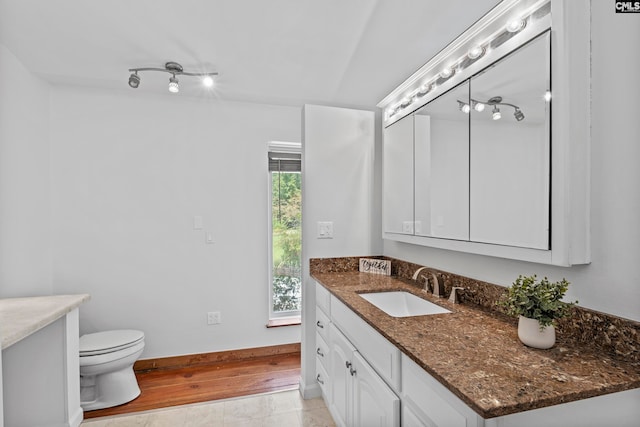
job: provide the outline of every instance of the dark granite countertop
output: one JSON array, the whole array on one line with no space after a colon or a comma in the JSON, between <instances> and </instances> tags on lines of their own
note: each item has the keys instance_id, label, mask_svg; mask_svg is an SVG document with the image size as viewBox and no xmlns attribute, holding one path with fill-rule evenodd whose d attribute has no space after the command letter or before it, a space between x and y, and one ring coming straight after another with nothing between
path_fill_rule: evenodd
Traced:
<instances>
[{"instance_id":1,"label":"dark granite countertop","mask_svg":"<svg viewBox=\"0 0 640 427\"><path fill-rule=\"evenodd\" d=\"M575 343L559 334L555 346L548 350L533 349L525 346L518 340L516 320L497 312L471 304L454 304L443 298L438 298L422 290L411 281L393 276L386 276L349 271L345 272L323 272L312 269L312 277L430 374L484 418L490 418L640 387L640 364L631 358L619 357L599 350L597 346ZM393 290L407 291L449 309L453 313L399 318L391 317L357 295L365 292Z\"/></svg>"}]
</instances>

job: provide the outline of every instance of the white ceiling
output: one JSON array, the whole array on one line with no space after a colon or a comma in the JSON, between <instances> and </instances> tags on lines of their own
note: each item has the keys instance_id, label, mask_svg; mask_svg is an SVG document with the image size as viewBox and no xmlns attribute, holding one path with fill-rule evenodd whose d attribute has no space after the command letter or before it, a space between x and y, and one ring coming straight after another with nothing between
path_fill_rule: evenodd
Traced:
<instances>
[{"instance_id":1,"label":"white ceiling","mask_svg":"<svg viewBox=\"0 0 640 427\"><path fill-rule=\"evenodd\" d=\"M181 63L187 71L216 71L220 72L214 93L205 94L196 81L181 77L181 96L211 96L219 99L288 105L315 103L372 107L452 40L498 3L498 0L106 0L0 0L0 41L21 60L28 69L53 84L67 84L127 90L128 69L136 67L162 67L167 60ZM169 75L162 73L143 73L139 92L165 92Z\"/></svg>"}]
</instances>

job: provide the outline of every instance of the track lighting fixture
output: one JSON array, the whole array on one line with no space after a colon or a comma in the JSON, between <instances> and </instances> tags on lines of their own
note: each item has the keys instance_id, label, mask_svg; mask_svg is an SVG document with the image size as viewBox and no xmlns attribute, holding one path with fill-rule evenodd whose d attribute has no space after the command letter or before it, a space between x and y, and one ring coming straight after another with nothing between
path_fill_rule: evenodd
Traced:
<instances>
[{"instance_id":1,"label":"track lighting fixture","mask_svg":"<svg viewBox=\"0 0 640 427\"><path fill-rule=\"evenodd\" d=\"M219 74L216 72L209 72L197 73L185 72L182 66L175 62L166 62L164 68L157 68L149 67L128 69L132 74L130 75L128 83L131 88L138 88L141 82L141 78L138 73L142 71L154 71L165 72L171 74L168 88L171 93L178 93L180 89L179 84L178 75L183 76L192 76L201 77L203 85L208 88L212 87L214 83L213 77Z\"/></svg>"},{"instance_id":2,"label":"track lighting fixture","mask_svg":"<svg viewBox=\"0 0 640 427\"><path fill-rule=\"evenodd\" d=\"M502 96L495 96L484 102L473 99L470 100L470 104L457 100L459 110L465 113L469 113L472 107L477 112L483 112L486 105L493 106L492 113L492 120L500 120L502 116L499 106L509 106L515 109L514 116L517 121L522 121L526 117L519 107L513 104L504 102Z\"/></svg>"}]
</instances>

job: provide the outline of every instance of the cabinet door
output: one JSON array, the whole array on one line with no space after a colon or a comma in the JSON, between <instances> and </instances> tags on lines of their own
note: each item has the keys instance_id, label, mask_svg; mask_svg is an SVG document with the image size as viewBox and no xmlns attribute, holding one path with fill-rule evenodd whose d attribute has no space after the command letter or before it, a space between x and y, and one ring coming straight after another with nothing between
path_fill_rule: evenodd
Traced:
<instances>
[{"instance_id":1,"label":"cabinet door","mask_svg":"<svg viewBox=\"0 0 640 427\"><path fill-rule=\"evenodd\" d=\"M415 235L461 240L469 240L469 115L459 110L459 104L469 105L469 83L463 83L430 102L414 114L414 125L415 211Z\"/></svg>"},{"instance_id":2,"label":"cabinet door","mask_svg":"<svg viewBox=\"0 0 640 427\"><path fill-rule=\"evenodd\" d=\"M409 403L404 400L402 402L402 406L401 427L434 427L430 424L419 415L416 410L413 409Z\"/></svg>"},{"instance_id":3,"label":"cabinet door","mask_svg":"<svg viewBox=\"0 0 640 427\"><path fill-rule=\"evenodd\" d=\"M353 381L353 421L352 425L358 427L398 427L400 424L400 400L368 364L358 352L353 353L353 369L349 371Z\"/></svg>"},{"instance_id":4,"label":"cabinet door","mask_svg":"<svg viewBox=\"0 0 640 427\"><path fill-rule=\"evenodd\" d=\"M407 234L414 235L414 197L413 134L413 114L384 129L383 155L383 230L388 233Z\"/></svg>"},{"instance_id":5,"label":"cabinet door","mask_svg":"<svg viewBox=\"0 0 640 427\"><path fill-rule=\"evenodd\" d=\"M350 422L352 399L352 378L350 374L350 368L352 368L352 360L355 349L353 346L335 326L332 322L329 327L330 333L330 368L332 377L330 383L331 388L329 409L337 426L341 427L354 425Z\"/></svg>"}]
</instances>

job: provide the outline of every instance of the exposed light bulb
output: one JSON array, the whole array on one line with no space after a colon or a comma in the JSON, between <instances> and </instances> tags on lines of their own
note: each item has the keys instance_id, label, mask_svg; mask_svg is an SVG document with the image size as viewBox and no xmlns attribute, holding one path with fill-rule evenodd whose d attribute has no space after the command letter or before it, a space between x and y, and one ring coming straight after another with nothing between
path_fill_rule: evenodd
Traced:
<instances>
[{"instance_id":1,"label":"exposed light bulb","mask_svg":"<svg viewBox=\"0 0 640 427\"><path fill-rule=\"evenodd\" d=\"M494 108L492 111L492 118L493 120L497 120L501 119L501 113L498 107L496 106L494 106Z\"/></svg>"},{"instance_id":2,"label":"exposed light bulb","mask_svg":"<svg viewBox=\"0 0 640 427\"><path fill-rule=\"evenodd\" d=\"M417 94L419 96L423 96L427 94L431 89L431 85L427 83L426 83L419 88Z\"/></svg>"},{"instance_id":3,"label":"exposed light bulb","mask_svg":"<svg viewBox=\"0 0 640 427\"><path fill-rule=\"evenodd\" d=\"M551 92L552 91L546 91L544 95L544 99L546 102L550 102L552 97Z\"/></svg>"},{"instance_id":4,"label":"exposed light bulb","mask_svg":"<svg viewBox=\"0 0 640 427\"><path fill-rule=\"evenodd\" d=\"M213 87L214 83L212 76L208 75L207 75L203 77L202 82L205 87L209 88Z\"/></svg>"},{"instance_id":5,"label":"exposed light bulb","mask_svg":"<svg viewBox=\"0 0 640 427\"><path fill-rule=\"evenodd\" d=\"M478 112L482 112L485 108L485 104L480 102L475 102L473 108L474 106L474 110Z\"/></svg>"},{"instance_id":6,"label":"exposed light bulb","mask_svg":"<svg viewBox=\"0 0 640 427\"><path fill-rule=\"evenodd\" d=\"M447 67L442 70L441 71L439 75L441 78L446 79L450 77L455 73L455 69L452 67Z\"/></svg>"},{"instance_id":7,"label":"exposed light bulb","mask_svg":"<svg viewBox=\"0 0 640 427\"><path fill-rule=\"evenodd\" d=\"M476 59L480 57L485 53L485 49L482 46L478 45L473 47L468 51L467 55L469 59Z\"/></svg>"},{"instance_id":8,"label":"exposed light bulb","mask_svg":"<svg viewBox=\"0 0 640 427\"><path fill-rule=\"evenodd\" d=\"M517 18L512 20L506 25L506 30L511 33L515 33L521 31L526 25L526 21L521 18Z\"/></svg>"},{"instance_id":9,"label":"exposed light bulb","mask_svg":"<svg viewBox=\"0 0 640 427\"><path fill-rule=\"evenodd\" d=\"M176 78L174 74L169 80L169 84L168 88L171 93L178 93L179 91L179 83L177 78Z\"/></svg>"}]
</instances>

